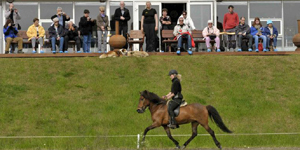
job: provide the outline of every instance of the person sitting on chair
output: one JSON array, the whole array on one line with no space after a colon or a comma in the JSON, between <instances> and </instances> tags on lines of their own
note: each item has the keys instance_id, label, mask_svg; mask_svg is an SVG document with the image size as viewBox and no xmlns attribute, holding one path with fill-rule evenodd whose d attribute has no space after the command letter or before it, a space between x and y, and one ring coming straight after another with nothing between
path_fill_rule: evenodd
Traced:
<instances>
[{"instance_id":1,"label":"person sitting on chair","mask_svg":"<svg viewBox=\"0 0 300 150\"><path fill-rule=\"evenodd\" d=\"M243 43L242 39L248 39L249 41L249 47L248 51L251 52L252 52L252 45L253 37L250 33L250 29L249 25L245 23L245 17L241 17L240 19L240 23L237 27L236 25L236 32L238 39L237 37L238 41L238 52L241 52L242 51L241 46L242 48L242 41Z\"/></svg>"},{"instance_id":2,"label":"person sitting on chair","mask_svg":"<svg viewBox=\"0 0 300 150\"><path fill-rule=\"evenodd\" d=\"M180 50L182 47L182 40L183 42L182 38L184 37L187 38L188 48L188 52L191 56L192 52L192 49L191 51L192 46L191 35L190 37L191 32L190 28L182 22L184 21L183 17L180 17L179 20L179 24L177 24L174 28L173 35L176 36L176 37L178 41L178 48L177 52L178 56L180 54Z\"/></svg>"},{"instance_id":3,"label":"person sitting on chair","mask_svg":"<svg viewBox=\"0 0 300 150\"><path fill-rule=\"evenodd\" d=\"M221 52L220 47L220 39L219 37L220 33L219 29L216 28L218 27L213 26L213 22L212 20L208 20L208 26L204 28L202 33L205 39L207 48L207 52L211 52L211 46L210 42L211 40L215 40L216 46L217 44L217 52Z\"/></svg>"},{"instance_id":4,"label":"person sitting on chair","mask_svg":"<svg viewBox=\"0 0 300 150\"><path fill-rule=\"evenodd\" d=\"M5 24L3 28L3 32L5 39L6 43L5 50L5 54L9 54L9 49L11 45L12 42L17 42L18 44L18 53L19 53L23 54L24 52L22 51L23 47L23 39L22 37L18 37L17 34L18 34L18 30L16 26L12 21L11 19L8 19ZM14 53L13 49L12 52L13 53Z\"/></svg>"},{"instance_id":5,"label":"person sitting on chair","mask_svg":"<svg viewBox=\"0 0 300 150\"><path fill-rule=\"evenodd\" d=\"M183 96L181 93L181 82L180 84L181 79L181 75L175 70L170 70L169 73L170 79L171 77L172 83L171 92L170 92L166 95L161 98L168 99L172 99L168 104L168 112L170 116L170 124L167 126L173 129L180 127L176 123L174 110L179 106L180 106L181 102L182 102Z\"/></svg>"},{"instance_id":6,"label":"person sitting on chair","mask_svg":"<svg viewBox=\"0 0 300 150\"><path fill-rule=\"evenodd\" d=\"M278 30L273 26L273 22L270 20L267 21L267 25L264 29L264 32L263 32L266 37L267 35L267 47L271 46L270 45L270 41L273 40L274 50L275 52L278 51L276 47L277 45Z\"/></svg>"},{"instance_id":7,"label":"person sitting on chair","mask_svg":"<svg viewBox=\"0 0 300 150\"><path fill-rule=\"evenodd\" d=\"M59 20L58 18L54 18L53 20L54 24L51 26L50 26L48 30L49 34L49 40L51 41L52 47L52 53L55 54L56 52L56 43L60 44L59 45L59 53L63 53L64 38L65 34L64 28L59 24ZM66 52L67 54L67 51Z\"/></svg>"},{"instance_id":8,"label":"person sitting on chair","mask_svg":"<svg viewBox=\"0 0 300 150\"><path fill-rule=\"evenodd\" d=\"M40 25L39 24L39 20L38 18L34 18L33 21L33 25L31 25L28 29L26 33L28 37L28 41L31 41L32 42L32 46L33 50L32 53L36 53L36 45L37 41L38 41L41 47L40 53L44 53L43 46L43 45L44 40L45 32L44 28Z\"/></svg>"},{"instance_id":9,"label":"person sitting on chair","mask_svg":"<svg viewBox=\"0 0 300 150\"><path fill-rule=\"evenodd\" d=\"M255 44L256 50L254 51L259 52L258 45L259 39L262 39L263 41L263 51L266 52L267 52L266 46L267 44L266 45L267 41L267 37L264 35L263 34L264 27L263 29L260 19L257 16L254 20L254 21L251 28L250 27L250 31L252 35L255 40Z\"/></svg>"},{"instance_id":10,"label":"person sitting on chair","mask_svg":"<svg viewBox=\"0 0 300 150\"><path fill-rule=\"evenodd\" d=\"M81 53L80 49L81 47L81 40L78 33L78 28L71 20L68 24L67 30L66 31L64 41L65 41L64 45L65 43L65 52L68 51L68 43L70 40L74 40L76 44L77 48L77 53Z\"/></svg>"}]
</instances>

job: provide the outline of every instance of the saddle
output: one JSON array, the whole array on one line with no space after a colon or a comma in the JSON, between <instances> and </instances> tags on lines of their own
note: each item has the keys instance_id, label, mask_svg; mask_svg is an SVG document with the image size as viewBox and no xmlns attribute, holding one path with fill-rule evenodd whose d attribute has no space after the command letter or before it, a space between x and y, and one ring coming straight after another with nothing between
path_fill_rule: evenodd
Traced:
<instances>
[{"instance_id":1,"label":"saddle","mask_svg":"<svg viewBox=\"0 0 300 150\"><path fill-rule=\"evenodd\" d=\"M175 116L176 117L179 115L180 111L180 107L183 107L187 105L187 102L184 100L182 100L181 104L174 110ZM168 104L170 100L166 103Z\"/></svg>"}]
</instances>

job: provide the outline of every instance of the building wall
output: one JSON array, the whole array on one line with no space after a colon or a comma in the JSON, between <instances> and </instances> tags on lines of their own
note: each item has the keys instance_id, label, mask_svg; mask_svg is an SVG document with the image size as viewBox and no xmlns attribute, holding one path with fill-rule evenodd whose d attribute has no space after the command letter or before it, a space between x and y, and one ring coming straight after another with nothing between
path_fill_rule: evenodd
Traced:
<instances>
[{"instance_id":1,"label":"building wall","mask_svg":"<svg viewBox=\"0 0 300 150\"><path fill-rule=\"evenodd\" d=\"M152 2L153 8L157 9L158 16L161 16L161 3L186 3L188 14L194 20L196 28L200 30L206 26L206 22L210 19L215 20L217 15L219 17L219 21L222 22L224 14L228 12L227 8L229 4L235 6L235 11L241 16L245 16L250 25L256 15L261 18L263 24L266 24L266 21L270 19L273 20L275 26L279 29L280 33L278 47L281 50L294 50L295 48L292 42L292 38L297 32L297 19L300 19L300 13L297 11L300 6L300 2L295 0L293 1L239 1L225 1L216 3L216 0L199 0L195 1L189 0L181 1L183 0L167 0L161 1L155 0L150 2ZM21 1L16 0L15 7L18 8L22 18L20 22L23 30L27 30L28 26L32 25L32 19L36 17L40 18L41 25L47 30L52 22L50 17L56 13L56 9L59 5L69 15L76 25L78 25L79 20L83 15L83 10L87 8L91 11L90 16L95 19L99 12L99 6L106 6L106 13L109 17L111 19L115 9L119 7L119 1L110 0L105 3L99 3L99 1L94 0L84 1L86 2L66 0L54 2L47 2L40 0L28 0L20 2ZM142 0L140 1L125 1L127 7L130 11L132 19L129 22L129 29L138 29L139 23L141 16L142 9L144 9L146 0ZM8 3L4 0L2 0L1 14L4 18L0 21L3 25L5 21L4 14L4 9L7 9ZM0 42L3 48L5 42ZM110 25L114 28L113 20ZM1 26L1 34L3 35L2 31L3 26ZM92 34L96 37L96 31ZM3 41L3 36L1 36L1 41ZM114 34L114 30L110 33ZM3 49L0 52L4 53Z\"/></svg>"},{"instance_id":2,"label":"building wall","mask_svg":"<svg viewBox=\"0 0 300 150\"><path fill-rule=\"evenodd\" d=\"M217 4L218 9L217 10L217 15L219 16L219 20L222 21L223 19L224 13L228 12L227 6L231 4L235 6L235 12L239 13L240 18L242 16L246 17L248 24L252 24L255 17L259 17L262 21L262 23L265 27L267 20L273 20L274 24L279 31L280 36L279 34L278 49L286 51L294 51L295 47L292 41L293 36L297 33L297 22L300 18L300 14L298 10L300 6L300 1L272 1L248 1L236 2L226 0L228 1L222 2Z\"/></svg>"}]
</instances>

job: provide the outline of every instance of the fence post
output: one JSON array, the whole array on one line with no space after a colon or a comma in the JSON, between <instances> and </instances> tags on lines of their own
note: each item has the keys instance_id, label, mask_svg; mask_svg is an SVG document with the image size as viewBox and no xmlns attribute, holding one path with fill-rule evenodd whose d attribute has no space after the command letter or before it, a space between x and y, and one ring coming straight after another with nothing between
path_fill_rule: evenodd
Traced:
<instances>
[{"instance_id":1,"label":"fence post","mask_svg":"<svg viewBox=\"0 0 300 150\"><path fill-rule=\"evenodd\" d=\"M140 134L137 134L137 149L139 149L139 144L140 138Z\"/></svg>"}]
</instances>

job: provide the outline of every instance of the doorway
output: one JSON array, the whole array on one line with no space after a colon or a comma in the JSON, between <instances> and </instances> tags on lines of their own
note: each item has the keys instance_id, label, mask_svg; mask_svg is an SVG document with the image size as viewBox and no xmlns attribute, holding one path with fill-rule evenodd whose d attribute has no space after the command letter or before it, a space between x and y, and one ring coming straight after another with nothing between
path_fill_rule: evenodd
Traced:
<instances>
[{"instance_id":1,"label":"doorway","mask_svg":"<svg viewBox=\"0 0 300 150\"><path fill-rule=\"evenodd\" d=\"M174 27L177 23L178 18L179 18L182 13L183 10L186 10L186 3L162 3L162 9L164 8L168 9L168 16L172 17L171 18L172 23L171 25L171 29L175 28Z\"/></svg>"}]
</instances>

